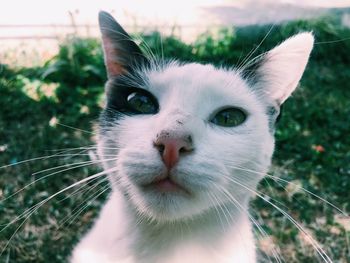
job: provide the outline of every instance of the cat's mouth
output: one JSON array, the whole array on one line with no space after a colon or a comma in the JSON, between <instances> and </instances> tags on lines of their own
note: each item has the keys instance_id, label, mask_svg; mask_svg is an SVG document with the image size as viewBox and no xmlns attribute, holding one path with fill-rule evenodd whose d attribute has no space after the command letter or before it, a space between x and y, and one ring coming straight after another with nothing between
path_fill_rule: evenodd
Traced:
<instances>
[{"instance_id":1,"label":"cat's mouth","mask_svg":"<svg viewBox=\"0 0 350 263\"><path fill-rule=\"evenodd\" d=\"M178 193L182 194L191 195L191 193L184 187L173 179L172 180L171 176L167 175L168 176L157 178L150 183L146 184L141 187L145 189L146 190L150 190L155 191L161 193Z\"/></svg>"}]
</instances>

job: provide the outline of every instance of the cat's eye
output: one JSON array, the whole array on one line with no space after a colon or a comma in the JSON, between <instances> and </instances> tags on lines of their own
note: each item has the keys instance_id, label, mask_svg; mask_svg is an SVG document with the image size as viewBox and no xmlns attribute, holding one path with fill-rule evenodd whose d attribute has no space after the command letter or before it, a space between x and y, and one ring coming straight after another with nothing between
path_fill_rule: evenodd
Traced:
<instances>
[{"instance_id":1,"label":"cat's eye","mask_svg":"<svg viewBox=\"0 0 350 263\"><path fill-rule=\"evenodd\" d=\"M222 110L215 114L215 115L210 121L216 125L226 127L233 127L237 126L241 124L246 120L247 116L241 109L235 108L227 108Z\"/></svg>"},{"instance_id":2,"label":"cat's eye","mask_svg":"<svg viewBox=\"0 0 350 263\"><path fill-rule=\"evenodd\" d=\"M136 113L143 114L153 114L157 112L158 108L158 106L155 100L151 95L144 92L133 92L127 96L127 102L130 109Z\"/></svg>"}]
</instances>

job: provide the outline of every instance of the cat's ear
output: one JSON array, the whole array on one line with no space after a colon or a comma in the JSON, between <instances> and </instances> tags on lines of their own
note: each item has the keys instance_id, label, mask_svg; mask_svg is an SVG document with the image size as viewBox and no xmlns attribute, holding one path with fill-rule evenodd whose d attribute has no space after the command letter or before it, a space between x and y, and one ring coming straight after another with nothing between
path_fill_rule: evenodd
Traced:
<instances>
[{"instance_id":1,"label":"cat's ear","mask_svg":"<svg viewBox=\"0 0 350 263\"><path fill-rule=\"evenodd\" d=\"M308 32L300 33L286 40L265 54L257 64L254 74L255 78L253 86L266 96L270 100L280 106L291 94L297 86L299 81L301 78L306 66L313 46L314 40L312 33Z\"/></svg>"},{"instance_id":2,"label":"cat's ear","mask_svg":"<svg viewBox=\"0 0 350 263\"><path fill-rule=\"evenodd\" d=\"M102 36L102 41L103 45L104 53L105 64L107 69L108 77L113 77L128 72L130 72L133 68L143 66L148 64L147 58L143 55L141 50L128 34L126 32L115 20L109 13L100 10L99 15L99 25Z\"/></svg>"}]
</instances>

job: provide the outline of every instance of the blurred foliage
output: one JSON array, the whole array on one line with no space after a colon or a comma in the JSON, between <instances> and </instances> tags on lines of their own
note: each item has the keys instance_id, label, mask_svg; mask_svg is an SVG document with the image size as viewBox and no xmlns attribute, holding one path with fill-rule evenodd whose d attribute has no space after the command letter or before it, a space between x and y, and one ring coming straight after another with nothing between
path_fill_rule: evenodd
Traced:
<instances>
[{"instance_id":1,"label":"blurred foliage","mask_svg":"<svg viewBox=\"0 0 350 263\"><path fill-rule=\"evenodd\" d=\"M219 29L203 34L192 45L185 44L175 37L162 37L157 32L142 36L141 45L147 54L153 53L164 58L177 58L184 61L195 61L220 65L241 65L294 34L303 31L312 31L316 38L316 43L300 87L284 105L283 116L277 127L276 136L275 168L272 173L291 183L277 182L268 178L261 183L259 190L282 204L284 209L300 222L303 227L317 238L335 262L350 262L349 236L338 219L340 214L323 201L303 191L302 187L319 195L350 213L350 93L349 84L350 68L350 30L342 26L337 16L308 21L296 21L274 26L269 25ZM19 161L52 153L47 150L90 146L92 126L97 117L103 102L103 84L106 79L100 42L95 39L80 39L72 38L61 44L59 53L41 68L24 68L15 70L6 65L0 65L0 164L15 164ZM93 202L74 223L58 228L59 224L74 212L74 204L86 203L87 197L82 194L72 195L66 194L59 200L53 200L33 214L22 230L12 239L9 247L0 257L0 262L63 262L74 244L86 229L103 201L103 197ZM251 205L257 220L272 237L273 243L278 244L286 262L317 262L314 249L310 247L295 226L276 210L257 198ZM28 208L50 195L86 176L93 170L84 167L51 177L38 183L4 202L0 201L0 225L9 222ZM86 160L86 156L77 154L73 160L63 155L53 159L44 159L22 165L0 169L0 199L10 195L37 177L32 173L52 167ZM4 246L18 225L14 224L0 233L0 248ZM59 123L75 127L81 130L60 127ZM262 253L270 254L263 249Z\"/></svg>"},{"instance_id":2,"label":"blurred foliage","mask_svg":"<svg viewBox=\"0 0 350 263\"><path fill-rule=\"evenodd\" d=\"M87 39L71 38L61 45L57 55L46 63L41 74L41 77L49 81L58 82L74 86L82 86L86 87L95 85L99 85L106 80L106 74L104 66L102 49L101 49L99 40L93 39Z\"/></svg>"}]
</instances>

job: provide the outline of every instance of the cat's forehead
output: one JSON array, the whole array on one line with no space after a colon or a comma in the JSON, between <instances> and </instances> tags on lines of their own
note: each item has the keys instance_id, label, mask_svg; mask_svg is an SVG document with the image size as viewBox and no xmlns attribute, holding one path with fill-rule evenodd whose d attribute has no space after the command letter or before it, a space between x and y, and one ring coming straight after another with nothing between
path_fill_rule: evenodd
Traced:
<instances>
[{"instance_id":1,"label":"cat's forehead","mask_svg":"<svg viewBox=\"0 0 350 263\"><path fill-rule=\"evenodd\" d=\"M169 103L169 99L180 107L188 108L189 107L196 107L205 105L209 112L219 108L229 106L234 106L247 109L260 103L252 90L241 76L236 71L231 69L217 68L212 65L204 65L196 63L183 64L172 62L167 65L160 70L152 70L147 73L148 85L147 89L157 97L162 102Z\"/></svg>"},{"instance_id":2,"label":"cat's forehead","mask_svg":"<svg viewBox=\"0 0 350 263\"><path fill-rule=\"evenodd\" d=\"M213 99L219 99L229 102L250 101L255 99L255 96L244 79L235 71L231 69L216 68L212 65L205 65L194 63L185 64L171 63L159 70L151 70L148 74L149 87L150 91L160 96L164 94L165 96L173 94L176 92L184 97L209 97Z\"/></svg>"}]
</instances>

